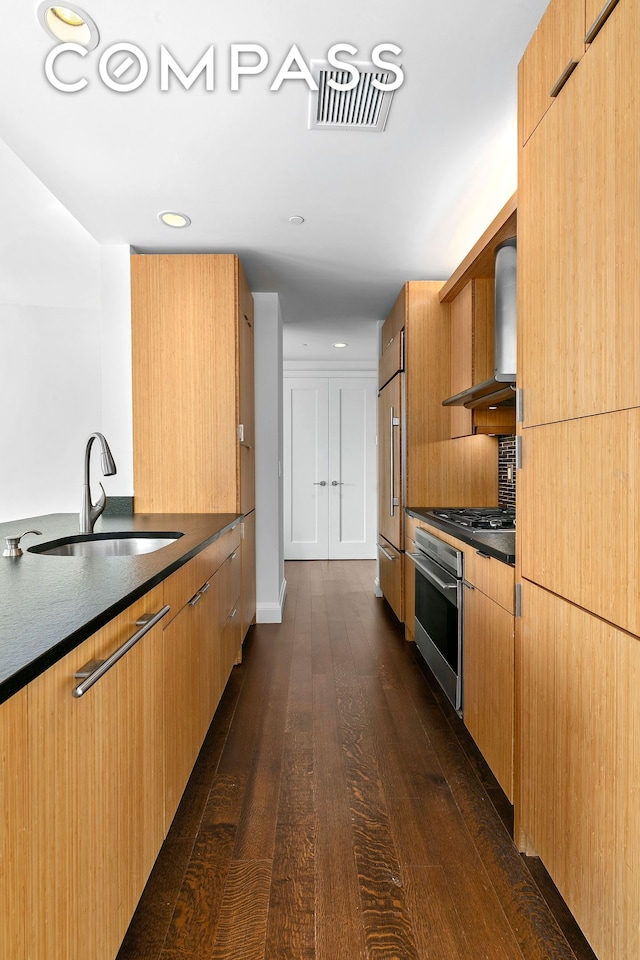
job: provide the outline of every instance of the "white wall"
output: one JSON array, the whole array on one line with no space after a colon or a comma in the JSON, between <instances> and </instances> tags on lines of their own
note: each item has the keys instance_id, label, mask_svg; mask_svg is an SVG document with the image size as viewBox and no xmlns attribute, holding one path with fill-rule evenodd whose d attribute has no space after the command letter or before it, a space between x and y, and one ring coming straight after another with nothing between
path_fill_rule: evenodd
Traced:
<instances>
[{"instance_id":1,"label":"white wall","mask_svg":"<svg viewBox=\"0 0 640 960\"><path fill-rule=\"evenodd\" d=\"M286 589L284 574L282 446L282 412L283 394L282 371L282 322L278 295L274 293L254 293L256 444L256 564L257 622L281 623Z\"/></svg>"},{"instance_id":2,"label":"white wall","mask_svg":"<svg viewBox=\"0 0 640 960\"><path fill-rule=\"evenodd\" d=\"M88 434L101 428L100 247L18 158L0 140L0 178L3 185L3 216L0 231L0 355L2 359L0 413L0 522L52 512L79 511L84 447Z\"/></svg>"}]
</instances>

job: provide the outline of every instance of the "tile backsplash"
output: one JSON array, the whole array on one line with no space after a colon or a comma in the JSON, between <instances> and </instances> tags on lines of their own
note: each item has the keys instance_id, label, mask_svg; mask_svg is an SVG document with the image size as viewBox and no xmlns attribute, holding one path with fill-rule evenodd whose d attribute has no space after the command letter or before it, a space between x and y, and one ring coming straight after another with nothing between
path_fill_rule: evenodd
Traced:
<instances>
[{"instance_id":1,"label":"tile backsplash","mask_svg":"<svg viewBox=\"0 0 640 960\"><path fill-rule=\"evenodd\" d=\"M516 452L515 436L507 436L498 437L499 450L498 455L498 488L499 506L516 509Z\"/></svg>"}]
</instances>

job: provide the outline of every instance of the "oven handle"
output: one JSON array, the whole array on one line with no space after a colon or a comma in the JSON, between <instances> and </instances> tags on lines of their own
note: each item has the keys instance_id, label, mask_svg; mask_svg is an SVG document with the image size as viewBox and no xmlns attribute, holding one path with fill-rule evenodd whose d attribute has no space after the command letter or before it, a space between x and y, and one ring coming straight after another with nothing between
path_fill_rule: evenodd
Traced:
<instances>
[{"instance_id":1,"label":"oven handle","mask_svg":"<svg viewBox=\"0 0 640 960\"><path fill-rule=\"evenodd\" d=\"M445 583L421 562L420 554L414 553L408 554L413 560L417 568L425 578L431 581L444 590L457 590L457 581L453 583Z\"/></svg>"}]
</instances>

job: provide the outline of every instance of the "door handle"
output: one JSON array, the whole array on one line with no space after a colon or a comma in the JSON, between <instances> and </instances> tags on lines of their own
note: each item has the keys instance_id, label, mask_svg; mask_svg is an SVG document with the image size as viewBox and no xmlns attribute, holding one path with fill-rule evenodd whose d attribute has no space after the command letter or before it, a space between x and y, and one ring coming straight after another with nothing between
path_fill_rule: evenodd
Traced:
<instances>
[{"instance_id":1,"label":"door handle","mask_svg":"<svg viewBox=\"0 0 640 960\"><path fill-rule=\"evenodd\" d=\"M344 485L344 482L342 482L334 480L331 484L332 486L343 485Z\"/></svg>"},{"instance_id":2,"label":"door handle","mask_svg":"<svg viewBox=\"0 0 640 960\"><path fill-rule=\"evenodd\" d=\"M390 495L389 516L394 517L395 507L399 505L399 501L394 495L395 471L394 428L400 425L400 420L394 416L394 408L390 406L390 455L389 459L390 463Z\"/></svg>"},{"instance_id":3,"label":"door handle","mask_svg":"<svg viewBox=\"0 0 640 960\"><path fill-rule=\"evenodd\" d=\"M317 485L326 486L326 481L322 480L324 481L314 482L313 485Z\"/></svg>"}]
</instances>

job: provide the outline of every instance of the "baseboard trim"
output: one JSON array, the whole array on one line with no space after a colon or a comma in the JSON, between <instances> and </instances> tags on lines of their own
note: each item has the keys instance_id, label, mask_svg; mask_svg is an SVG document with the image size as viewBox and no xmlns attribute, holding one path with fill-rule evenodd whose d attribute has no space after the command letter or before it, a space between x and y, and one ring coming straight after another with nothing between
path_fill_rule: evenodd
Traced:
<instances>
[{"instance_id":1,"label":"baseboard trim","mask_svg":"<svg viewBox=\"0 0 640 960\"><path fill-rule=\"evenodd\" d=\"M256 607L256 623L281 623L283 619L283 613L286 599L287 585L287 581L283 578L280 589L280 593L278 602L266 603L257 602Z\"/></svg>"}]
</instances>

